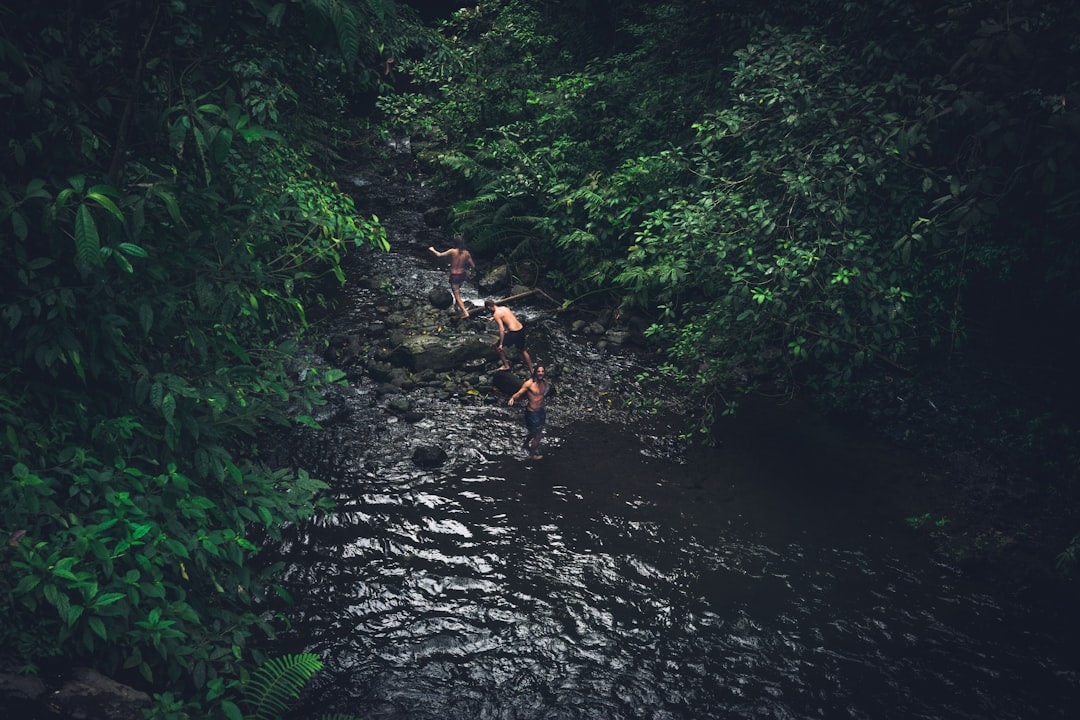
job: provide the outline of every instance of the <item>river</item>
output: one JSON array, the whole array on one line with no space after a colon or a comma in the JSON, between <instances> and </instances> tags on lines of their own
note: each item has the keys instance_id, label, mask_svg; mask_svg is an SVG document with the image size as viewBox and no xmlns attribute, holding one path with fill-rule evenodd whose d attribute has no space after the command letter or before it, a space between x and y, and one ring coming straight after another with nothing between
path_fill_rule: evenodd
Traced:
<instances>
[{"instance_id":1,"label":"river","mask_svg":"<svg viewBox=\"0 0 1080 720\"><path fill-rule=\"evenodd\" d=\"M358 379L348 391L348 415L294 443L289 452L332 484L337 510L293 533L279 552L288 565L287 584L295 598L285 647L319 653L326 665L302 699L303 717L339 712L368 720L821 718L1034 719L1074 717L1080 706L1077 610L1051 594L1000 585L998 580L942 561L904 519L936 510L931 480L919 460L859 430L835 426L798 401L758 398L718 426L716 445L685 447L675 439L682 428L678 406L656 413L626 407L627 394L648 359L595 346L538 303L513 306L526 320L538 360L561 368L559 396L551 403L544 460L527 461L521 448L521 417L499 397L423 395L414 400L424 419L410 423L384 411L376 383ZM395 251L366 260L358 273L394 278L396 303L421 294L446 277L419 249L448 243L420 220L431 197L417 178L356 179L369 201L376 196ZM368 322L378 292L350 284L327 332L354 330ZM419 445L440 445L448 461L436 469L419 469L410 458Z\"/></svg>"}]
</instances>

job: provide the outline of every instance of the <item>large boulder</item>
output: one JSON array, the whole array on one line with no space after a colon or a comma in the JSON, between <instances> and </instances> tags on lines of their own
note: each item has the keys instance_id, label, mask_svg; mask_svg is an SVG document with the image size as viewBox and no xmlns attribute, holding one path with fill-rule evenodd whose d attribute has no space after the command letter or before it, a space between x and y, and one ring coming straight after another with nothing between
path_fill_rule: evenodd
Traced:
<instances>
[{"instance_id":1,"label":"large boulder","mask_svg":"<svg viewBox=\"0 0 1080 720\"><path fill-rule=\"evenodd\" d=\"M452 293L447 285L440 284L429 289L426 295L428 303L433 307L441 309L452 307L454 300Z\"/></svg>"},{"instance_id":2,"label":"large boulder","mask_svg":"<svg viewBox=\"0 0 1080 720\"><path fill-rule=\"evenodd\" d=\"M413 463L421 468L428 469L436 468L445 463L448 457L446 452L441 448L434 446L418 446L414 451L412 458Z\"/></svg>"},{"instance_id":3,"label":"large boulder","mask_svg":"<svg viewBox=\"0 0 1080 720\"><path fill-rule=\"evenodd\" d=\"M478 285L481 290L488 292L493 292L497 290L508 288L512 282L512 275L508 266L503 264L493 268L489 271L478 281Z\"/></svg>"},{"instance_id":4,"label":"large boulder","mask_svg":"<svg viewBox=\"0 0 1080 720\"><path fill-rule=\"evenodd\" d=\"M93 670L85 668L75 668L72 673L72 677L58 690L49 697L47 705L61 717L72 718L99 718L113 720L139 720L144 717L142 710L152 705L152 698L148 694L117 682Z\"/></svg>"},{"instance_id":5,"label":"large boulder","mask_svg":"<svg viewBox=\"0 0 1080 720\"><path fill-rule=\"evenodd\" d=\"M389 360L393 365L408 368L415 372L421 372L425 370L446 371L458 369L471 361L479 360L494 361L499 358L490 337L469 334L445 337L432 335L419 335L405 338L400 345L391 352Z\"/></svg>"},{"instance_id":6,"label":"large boulder","mask_svg":"<svg viewBox=\"0 0 1080 720\"><path fill-rule=\"evenodd\" d=\"M507 395L512 395L519 390L524 381L512 371L507 370L505 371L496 371L492 376L492 385L501 392Z\"/></svg>"}]
</instances>

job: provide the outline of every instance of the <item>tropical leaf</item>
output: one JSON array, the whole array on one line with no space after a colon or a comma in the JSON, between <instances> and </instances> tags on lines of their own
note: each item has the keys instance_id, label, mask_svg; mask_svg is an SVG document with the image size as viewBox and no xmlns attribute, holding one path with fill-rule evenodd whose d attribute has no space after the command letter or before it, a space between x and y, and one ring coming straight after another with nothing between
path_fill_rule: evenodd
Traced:
<instances>
[{"instance_id":1,"label":"tropical leaf","mask_svg":"<svg viewBox=\"0 0 1080 720\"><path fill-rule=\"evenodd\" d=\"M360 33L356 15L348 5L340 2L335 2L331 5L329 18L333 24L338 43L339 50L347 67L352 67L356 61L359 54L360 42Z\"/></svg>"},{"instance_id":2,"label":"tropical leaf","mask_svg":"<svg viewBox=\"0 0 1080 720\"><path fill-rule=\"evenodd\" d=\"M317 654L306 653L289 655L270 659L256 670L244 688L244 697L250 709L247 717L251 720L279 720L290 708L312 676L324 667Z\"/></svg>"},{"instance_id":3,"label":"tropical leaf","mask_svg":"<svg viewBox=\"0 0 1080 720\"><path fill-rule=\"evenodd\" d=\"M88 208L83 204L76 212L75 227L76 258L79 265L84 271L101 266L100 239L95 222Z\"/></svg>"}]
</instances>

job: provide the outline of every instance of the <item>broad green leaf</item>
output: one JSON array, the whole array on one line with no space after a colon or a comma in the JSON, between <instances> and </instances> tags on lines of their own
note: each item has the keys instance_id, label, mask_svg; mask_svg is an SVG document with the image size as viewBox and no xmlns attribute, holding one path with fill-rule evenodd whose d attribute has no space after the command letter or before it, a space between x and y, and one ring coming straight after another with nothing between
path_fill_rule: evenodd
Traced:
<instances>
[{"instance_id":1,"label":"broad green leaf","mask_svg":"<svg viewBox=\"0 0 1080 720\"><path fill-rule=\"evenodd\" d=\"M140 326L145 334L148 335L153 326L154 318L154 311L152 306L147 302L142 302L139 306L138 311ZM144 376L140 376L139 382L145 382L146 381Z\"/></svg>"},{"instance_id":2,"label":"broad green leaf","mask_svg":"<svg viewBox=\"0 0 1080 720\"><path fill-rule=\"evenodd\" d=\"M123 213L112 199L101 193L97 192L89 192L86 197L95 202L115 217L121 222L126 221Z\"/></svg>"},{"instance_id":3,"label":"broad green leaf","mask_svg":"<svg viewBox=\"0 0 1080 720\"><path fill-rule=\"evenodd\" d=\"M82 615L84 611L84 607L80 605L70 605L67 610L65 619L68 626L73 627Z\"/></svg>"},{"instance_id":4,"label":"broad green leaf","mask_svg":"<svg viewBox=\"0 0 1080 720\"><path fill-rule=\"evenodd\" d=\"M149 256L146 250L140 246L127 242L122 242L117 245L117 248L126 254L134 257L145 258Z\"/></svg>"},{"instance_id":5,"label":"broad green leaf","mask_svg":"<svg viewBox=\"0 0 1080 720\"><path fill-rule=\"evenodd\" d=\"M108 640L108 635L106 627L104 623L100 618L91 616L93 617L88 618L88 624L91 630L99 637L104 640Z\"/></svg>"},{"instance_id":6,"label":"broad green leaf","mask_svg":"<svg viewBox=\"0 0 1080 720\"><path fill-rule=\"evenodd\" d=\"M76 258L79 264L86 270L101 266L100 241L96 225L87 206L81 205L76 213L75 228Z\"/></svg>"},{"instance_id":7,"label":"broad green leaf","mask_svg":"<svg viewBox=\"0 0 1080 720\"><path fill-rule=\"evenodd\" d=\"M182 219L177 201L171 193L155 188L152 193L163 202L171 218L178 223L183 223Z\"/></svg>"},{"instance_id":8,"label":"broad green leaf","mask_svg":"<svg viewBox=\"0 0 1080 720\"><path fill-rule=\"evenodd\" d=\"M162 398L160 407L162 414L165 419L167 424L171 425L173 422L176 409L176 400L172 393L166 393Z\"/></svg>"}]
</instances>

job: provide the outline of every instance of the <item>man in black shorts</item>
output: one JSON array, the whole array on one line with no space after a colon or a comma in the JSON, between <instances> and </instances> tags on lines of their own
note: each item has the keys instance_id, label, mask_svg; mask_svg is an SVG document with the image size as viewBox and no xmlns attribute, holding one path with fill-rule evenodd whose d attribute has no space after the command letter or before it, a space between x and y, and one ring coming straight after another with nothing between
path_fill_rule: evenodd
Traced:
<instances>
[{"instance_id":1,"label":"man in black shorts","mask_svg":"<svg viewBox=\"0 0 1080 720\"><path fill-rule=\"evenodd\" d=\"M533 364L525 345L525 333L523 325L509 308L497 305L492 299L486 299L485 304L486 309L492 313L492 319L498 324L499 338L495 344L502 363L498 370L509 370L511 366L505 352L505 346L517 347L520 351L529 373L533 373Z\"/></svg>"}]
</instances>

